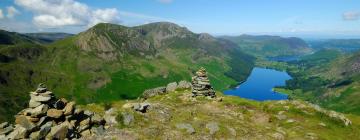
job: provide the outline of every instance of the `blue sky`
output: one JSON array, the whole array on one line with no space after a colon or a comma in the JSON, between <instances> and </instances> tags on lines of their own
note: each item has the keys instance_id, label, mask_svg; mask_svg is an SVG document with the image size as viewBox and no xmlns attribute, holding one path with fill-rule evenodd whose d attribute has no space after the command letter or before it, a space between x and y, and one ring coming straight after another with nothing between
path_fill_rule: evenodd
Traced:
<instances>
[{"instance_id":1,"label":"blue sky","mask_svg":"<svg viewBox=\"0 0 360 140\"><path fill-rule=\"evenodd\" d=\"M167 21L176 23L182 26L185 26L196 33L205 32L215 35L265 34L306 37L360 37L360 2L357 0L0 0L0 28L21 32L64 32L77 33L85 30L98 22L107 22L131 26L160 21Z\"/></svg>"}]
</instances>

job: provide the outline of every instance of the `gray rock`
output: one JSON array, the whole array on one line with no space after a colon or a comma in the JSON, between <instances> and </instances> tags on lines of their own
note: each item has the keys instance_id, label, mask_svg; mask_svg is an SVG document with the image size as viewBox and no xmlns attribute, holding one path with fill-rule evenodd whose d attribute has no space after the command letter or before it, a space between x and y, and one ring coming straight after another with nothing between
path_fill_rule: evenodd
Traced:
<instances>
[{"instance_id":1,"label":"gray rock","mask_svg":"<svg viewBox=\"0 0 360 140\"><path fill-rule=\"evenodd\" d=\"M33 129L37 126L29 120L28 120L26 116L20 115L18 117L17 115L15 122L21 126L23 127L21 128L24 128L28 131L34 130Z\"/></svg>"},{"instance_id":2,"label":"gray rock","mask_svg":"<svg viewBox=\"0 0 360 140\"><path fill-rule=\"evenodd\" d=\"M99 114L94 113L94 114L91 118L92 125L93 124L101 125L105 123L104 117L103 119Z\"/></svg>"},{"instance_id":3,"label":"gray rock","mask_svg":"<svg viewBox=\"0 0 360 140\"><path fill-rule=\"evenodd\" d=\"M47 116L53 118L59 118L63 115L63 111L61 110L53 109L49 109L47 112Z\"/></svg>"},{"instance_id":4,"label":"gray rock","mask_svg":"<svg viewBox=\"0 0 360 140\"><path fill-rule=\"evenodd\" d=\"M190 89L191 87L191 83L186 81L180 81L177 87L179 89Z\"/></svg>"},{"instance_id":5,"label":"gray rock","mask_svg":"<svg viewBox=\"0 0 360 140\"><path fill-rule=\"evenodd\" d=\"M117 115L115 111L116 110L112 108L108 110L105 112L104 118L107 124L109 125L113 125L118 123L116 119L116 115Z\"/></svg>"},{"instance_id":6,"label":"gray rock","mask_svg":"<svg viewBox=\"0 0 360 140\"><path fill-rule=\"evenodd\" d=\"M50 100L51 98L52 97L40 96L42 95L35 96L37 95L30 94L31 100L38 102L46 102Z\"/></svg>"},{"instance_id":7,"label":"gray rock","mask_svg":"<svg viewBox=\"0 0 360 140\"><path fill-rule=\"evenodd\" d=\"M146 99L154 96L166 94L166 87L159 87L157 88L149 89L144 91L142 95L142 97Z\"/></svg>"},{"instance_id":8,"label":"gray rock","mask_svg":"<svg viewBox=\"0 0 360 140\"><path fill-rule=\"evenodd\" d=\"M48 109L48 105L44 104L41 105L35 108L30 111L32 117L33 116L38 116L46 114L46 113Z\"/></svg>"},{"instance_id":9,"label":"gray rock","mask_svg":"<svg viewBox=\"0 0 360 140\"><path fill-rule=\"evenodd\" d=\"M48 117L46 116L44 116L40 118L36 125L38 126L42 126L45 122L46 124L46 121Z\"/></svg>"},{"instance_id":10,"label":"gray rock","mask_svg":"<svg viewBox=\"0 0 360 140\"><path fill-rule=\"evenodd\" d=\"M74 109L75 103L76 102L70 102L68 103L67 103L64 109L64 115L68 115L72 114Z\"/></svg>"},{"instance_id":11,"label":"gray rock","mask_svg":"<svg viewBox=\"0 0 360 140\"><path fill-rule=\"evenodd\" d=\"M62 124L51 127L51 130L46 137L48 139L60 139L62 140L66 138L66 135L68 131L68 127L67 124L63 123Z\"/></svg>"},{"instance_id":12,"label":"gray rock","mask_svg":"<svg viewBox=\"0 0 360 140\"><path fill-rule=\"evenodd\" d=\"M94 113L88 110L85 110L84 113L85 115L90 116L90 117L94 115Z\"/></svg>"},{"instance_id":13,"label":"gray rock","mask_svg":"<svg viewBox=\"0 0 360 140\"><path fill-rule=\"evenodd\" d=\"M125 112L122 113L123 120L123 124L127 126L131 124L131 122L135 121L134 120L134 116L132 114Z\"/></svg>"},{"instance_id":14,"label":"gray rock","mask_svg":"<svg viewBox=\"0 0 360 140\"><path fill-rule=\"evenodd\" d=\"M93 127L91 128L91 132L96 135L103 135L105 132L105 130L103 126L101 125L98 127Z\"/></svg>"},{"instance_id":15,"label":"gray rock","mask_svg":"<svg viewBox=\"0 0 360 140\"><path fill-rule=\"evenodd\" d=\"M147 109L151 106L150 105L149 103L136 103L135 105L134 103L133 109L136 111L143 112L141 113L146 113Z\"/></svg>"},{"instance_id":16,"label":"gray rock","mask_svg":"<svg viewBox=\"0 0 360 140\"><path fill-rule=\"evenodd\" d=\"M5 122L0 124L0 129L4 128L10 125L9 124L8 122Z\"/></svg>"},{"instance_id":17,"label":"gray rock","mask_svg":"<svg viewBox=\"0 0 360 140\"><path fill-rule=\"evenodd\" d=\"M29 136L30 139L33 140L40 140L39 136L40 132L41 131L35 131L37 132L32 132Z\"/></svg>"},{"instance_id":18,"label":"gray rock","mask_svg":"<svg viewBox=\"0 0 360 140\"><path fill-rule=\"evenodd\" d=\"M39 106L43 103L39 102L38 102L34 100L30 100L29 102L29 106L30 108L34 108Z\"/></svg>"},{"instance_id":19,"label":"gray rock","mask_svg":"<svg viewBox=\"0 0 360 140\"><path fill-rule=\"evenodd\" d=\"M76 114L76 115L84 113L85 112L81 109L77 108L74 110L74 114Z\"/></svg>"},{"instance_id":20,"label":"gray rock","mask_svg":"<svg viewBox=\"0 0 360 140\"><path fill-rule=\"evenodd\" d=\"M206 128L209 130L210 134L215 134L218 130L219 132L219 128L218 123L214 122L209 122L211 123L206 124Z\"/></svg>"},{"instance_id":21,"label":"gray rock","mask_svg":"<svg viewBox=\"0 0 360 140\"><path fill-rule=\"evenodd\" d=\"M80 125L79 132L81 132L89 128L90 126L90 122L91 122L90 118L87 118L83 120L80 122Z\"/></svg>"},{"instance_id":22,"label":"gray rock","mask_svg":"<svg viewBox=\"0 0 360 140\"><path fill-rule=\"evenodd\" d=\"M19 125L17 125L14 130L15 131L13 131L8 135L7 135L5 139L10 140L8 139L13 140L18 139L22 139L26 137L27 129Z\"/></svg>"},{"instance_id":23,"label":"gray rock","mask_svg":"<svg viewBox=\"0 0 360 140\"><path fill-rule=\"evenodd\" d=\"M50 131L53 123L51 122L47 122L47 123L40 127L39 134L38 135L38 139L42 139L46 137Z\"/></svg>"},{"instance_id":24,"label":"gray rock","mask_svg":"<svg viewBox=\"0 0 360 140\"><path fill-rule=\"evenodd\" d=\"M175 91L177 88L177 83L175 82L171 82L173 83L169 83L166 87L166 91L167 93Z\"/></svg>"},{"instance_id":25,"label":"gray rock","mask_svg":"<svg viewBox=\"0 0 360 140\"><path fill-rule=\"evenodd\" d=\"M12 129L14 129L12 125L8 125L7 127L0 129L0 135L4 135L8 134L14 130Z\"/></svg>"},{"instance_id":26,"label":"gray rock","mask_svg":"<svg viewBox=\"0 0 360 140\"><path fill-rule=\"evenodd\" d=\"M176 124L176 128L181 129L185 129L187 133L192 134L193 134L195 133L195 129L193 128L191 124L185 123L179 123L181 124Z\"/></svg>"}]
</instances>

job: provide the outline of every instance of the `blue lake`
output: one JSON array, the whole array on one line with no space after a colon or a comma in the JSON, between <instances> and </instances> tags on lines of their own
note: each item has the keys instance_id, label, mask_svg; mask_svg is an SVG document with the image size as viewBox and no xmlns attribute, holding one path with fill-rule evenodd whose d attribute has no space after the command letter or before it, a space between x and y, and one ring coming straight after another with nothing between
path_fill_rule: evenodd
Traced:
<instances>
[{"instance_id":1,"label":"blue lake","mask_svg":"<svg viewBox=\"0 0 360 140\"><path fill-rule=\"evenodd\" d=\"M291 79L291 76L290 76L285 72L275 70L271 69L259 68L254 68L251 73L247 80L237 87L233 89L224 91L224 94L228 95L232 95L239 96L243 98L245 98L259 101L272 100L281 100L288 99L287 95L279 93L272 91L272 89L276 86L281 86L285 85L285 81Z\"/></svg>"}]
</instances>

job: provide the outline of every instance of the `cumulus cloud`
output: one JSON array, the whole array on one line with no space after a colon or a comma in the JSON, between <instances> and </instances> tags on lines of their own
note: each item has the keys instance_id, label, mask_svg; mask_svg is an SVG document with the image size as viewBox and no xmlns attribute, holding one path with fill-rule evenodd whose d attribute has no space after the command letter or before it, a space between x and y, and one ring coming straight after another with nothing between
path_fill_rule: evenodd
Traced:
<instances>
[{"instance_id":1,"label":"cumulus cloud","mask_svg":"<svg viewBox=\"0 0 360 140\"><path fill-rule=\"evenodd\" d=\"M92 9L87 5L83 3L78 2L74 0L15 0L15 4L24 8L34 13L33 21L35 25L42 27L49 27L53 28L67 26L90 26L102 22L117 22L119 19L117 9L113 8L109 9L110 8L104 9Z\"/></svg>"},{"instance_id":2,"label":"cumulus cloud","mask_svg":"<svg viewBox=\"0 0 360 140\"><path fill-rule=\"evenodd\" d=\"M174 1L172 0L157 0L158 2L163 3L170 3Z\"/></svg>"},{"instance_id":3,"label":"cumulus cloud","mask_svg":"<svg viewBox=\"0 0 360 140\"><path fill-rule=\"evenodd\" d=\"M344 13L343 12L342 18L343 16L343 20L353 21L354 20L358 20L360 17L360 12L354 11L349 11Z\"/></svg>"},{"instance_id":4,"label":"cumulus cloud","mask_svg":"<svg viewBox=\"0 0 360 140\"><path fill-rule=\"evenodd\" d=\"M21 13L15 8L16 7L10 6L8 7L7 8L7 16L6 14L7 18L12 18L16 15Z\"/></svg>"},{"instance_id":5,"label":"cumulus cloud","mask_svg":"<svg viewBox=\"0 0 360 140\"><path fill-rule=\"evenodd\" d=\"M0 19L3 19L4 17L2 9L0 9Z\"/></svg>"},{"instance_id":6,"label":"cumulus cloud","mask_svg":"<svg viewBox=\"0 0 360 140\"><path fill-rule=\"evenodd\" d=\"M90 24L89 22L89 26L90 26L94 25L100 22L109 22L117 20L117 18L119 14L118 10L114 8L110 8L112 9L98 9L92 12L92 16L93 15Z\"/></svg>"}]
</instances>

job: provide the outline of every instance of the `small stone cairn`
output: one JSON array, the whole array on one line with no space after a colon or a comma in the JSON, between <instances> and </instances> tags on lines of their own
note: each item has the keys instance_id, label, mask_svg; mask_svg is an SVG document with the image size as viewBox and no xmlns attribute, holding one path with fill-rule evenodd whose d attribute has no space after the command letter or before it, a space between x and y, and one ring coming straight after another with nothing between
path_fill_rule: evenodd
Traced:
<instances>
[{"instance_id":1,"label":"small stone cairn","mask_svg":"<svg viewBox=\"0 0 360 140\"><path fill-rule=\"evenodd\" d=\"M30 96L29 107L21 111L16 115L15 114L16 120L15 121L16 125L14 126L6 122L0 124L0 140L25 139L32 139L36 140L41 139L76 139L86 137L90 137L96 135L101 135L104 131L105 120L97 114L86 110L86 111L79 109L75 108L75 102L69 102L65 99L57 99L51 91L47 90L44 84L39 84L38 88L34 92L30 92Z\"/></svg>"},{"instance_id":2,"label":"small stone cairn","mask_svg":"<svg viewBox=\"0 0 360 140\"><path fill-rule=\"evenodd\" d=\"M206 69L202 67L197 71L195 76L193 77L192 78L192 91L193 97L200 96L205 96L213 98L216 97L215 92L213 88L210 83L209 78L208 80Z\"/></svg>"}]
</instances>

